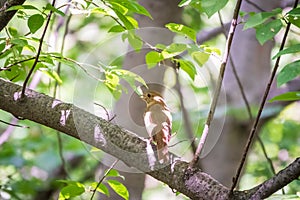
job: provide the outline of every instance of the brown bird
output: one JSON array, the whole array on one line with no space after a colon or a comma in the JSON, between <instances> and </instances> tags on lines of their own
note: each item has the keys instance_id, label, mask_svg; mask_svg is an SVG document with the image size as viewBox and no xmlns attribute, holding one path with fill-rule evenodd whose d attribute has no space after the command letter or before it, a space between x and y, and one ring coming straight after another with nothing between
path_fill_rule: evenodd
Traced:
<instances>
[{"instance_id":1,"label":"brown bird","mask_svg":"<svg viewBox=\"0 0 300 200\"><path fill-rule=\"evenodd\" d=\"M145 126L150 137L156 143L157 147L157 156L160 163L166 163L169 161L168 148L168 144L170 140L171 136L172 122L172 117L170 111L165 102L163 98L158 92L154 91L147 91L142 95L142 99L146 102L147 106L145 110L144 116L144 120Z\"/></svg>"}]
</instances>

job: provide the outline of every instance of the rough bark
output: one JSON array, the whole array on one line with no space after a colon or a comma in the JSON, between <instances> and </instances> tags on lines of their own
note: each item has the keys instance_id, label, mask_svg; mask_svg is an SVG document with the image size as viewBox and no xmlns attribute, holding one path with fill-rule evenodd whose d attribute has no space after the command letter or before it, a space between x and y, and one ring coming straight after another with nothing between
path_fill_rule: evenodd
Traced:
<instances>
[{"instance_id":1,"label":"rough bark","mask_svg":"<svg viewBox=\"0 0 300 200\"><path fill-rule=\"evenodd\" d=\"M9 0L5 1L1 0L0 3L0 32L5 27L14 15L16 12L17 11L12 11L6 12L7 9L13 6L17 5L21 5L26 1L24 0Z\"/></svg>"},{"instance_id":2,"label":"rough bark","mask_svg":"<svg viewBox=\"0 0 300 200\"><path fill-rule=\"evenodd\" d=\"M193 199L228 199L229 190L224 186L207 174L198 169L188 169L188 163L181 161L173 162L171 166L163 166L149 162L149 149L152 148L148 140L139 137L133 133L81 109L71 104L66 103L43 94L30 90L26 90L26 97L20 100L20 94L22 87L11 82L0 79L0 109L8 112L19 118L30 120L46 126L78 139L104 151L118 158L128 165L136 168L169 185L169 187L182 193ZM265 182L259 186L247 191L235 191L233 195L229 199L249 199L251 195L255 194L258 198L267 196L289 183L300 175L300 157L291 164L271 179Z\"/></svg>"}]
</instances>

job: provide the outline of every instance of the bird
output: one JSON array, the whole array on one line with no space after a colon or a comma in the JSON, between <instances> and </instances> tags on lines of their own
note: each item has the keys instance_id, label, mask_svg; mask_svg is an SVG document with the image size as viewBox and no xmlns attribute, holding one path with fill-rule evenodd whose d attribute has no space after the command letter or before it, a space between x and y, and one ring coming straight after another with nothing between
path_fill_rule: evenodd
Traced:
<instances>
[{"instance_id":1,"label":"bird","mask_svg":"<svg viewBox=\"0 0 300 200\"><path fill-rule=\"evenodd\" d=\"M146 103L146 108L144 114L144 122L145 126L150 138L150 140L156 143L158 161L162 164L163 163L169 163L169 157L168 144L171 138L172 126L172 116L170 110L166 104L165 100L159 92L150 90L143 93L141 97Z\"/></svg>"}]
</instances>

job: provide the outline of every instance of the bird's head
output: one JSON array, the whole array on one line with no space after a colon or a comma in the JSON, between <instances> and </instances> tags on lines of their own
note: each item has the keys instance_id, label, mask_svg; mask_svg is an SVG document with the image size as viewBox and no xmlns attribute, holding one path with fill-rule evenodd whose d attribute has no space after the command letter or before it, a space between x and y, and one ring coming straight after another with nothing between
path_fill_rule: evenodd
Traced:
<instances>
[{"instance_id":1,"label":"bird's head","mask_svg":"<svg viewBox=\"0 0 300 200\"><path fill-rule=\"evenodd\" d=\"M150 102L155 102L161 100L159 99L163 99L161 95L162 94L157 93L159 92L153 91L146 91L148 92L144 92L142 96L141 94L141 98L148 104L152 103Z\"/></svg>"}]
</instances>

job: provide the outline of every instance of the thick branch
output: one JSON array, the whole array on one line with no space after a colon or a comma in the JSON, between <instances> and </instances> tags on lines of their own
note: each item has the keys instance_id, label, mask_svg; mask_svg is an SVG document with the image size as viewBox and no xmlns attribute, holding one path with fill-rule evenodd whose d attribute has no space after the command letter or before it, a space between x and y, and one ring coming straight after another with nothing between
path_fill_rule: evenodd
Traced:
<instances>
[{"instance_id":1,"label":"thick branch","mask_svg":"<svg viewBox=\"0 0 300 200\"><path fill-rule=\"evenodd\" d=\"M1 0L0 3L0 32L5 27L14 15L16 12L17 11L12 11L6 12L7 9L13 6L17 5L21 5L26 1L24 0L11 0L3 1Z\"/></svg>"},{"instance_id":2,"label":"thick branch","mask_svg":"<svg viewBox=\"0 0 300 200\"><path fill-rule=\"evenodd\" d=\"M259 188L251 198L251 199L255 200L256 199L263 199L269 197L269 196L285 186L292 181L296 179L300 176L300 158L298 158L286 168L280 171L277 175L266 181L257 187Z\"/></svg>"},{"instance_id":3,"label":"thick branch","mask_svg":"<svg viewBox=\"0 0 300 200\"><path fill-rule=\"evenodd\" d=\"M118 158L128 165L136 168L167 184L173 189L178 191L186 195L192 199L228 199L229 189L225 187L207 174L200 171L200 169L188 169L188 163L181 161L174 162L171 167L151 163L153 151L149 141L145 139L138 137L134 134L90 113L71 104L66 103L43 94L30 90L26 90L26 98L20 98L22 87L7 81L0 79L0 109L9 112L15 116L33 121L64 133L85 142L102 150ZM249 199L249 197L261 188L267 186L264 184L247 192L239 191L235 191L233 195L230 199ZM292 167L288 169L287 175L294 173L293 178L299 176L299 168ZM286 171L282 171L278 176L280 177ZM299 159L295 161L299 166ZM286 182L285 178L285 184L291 181Z\"/></svg>"}]
</instances>

